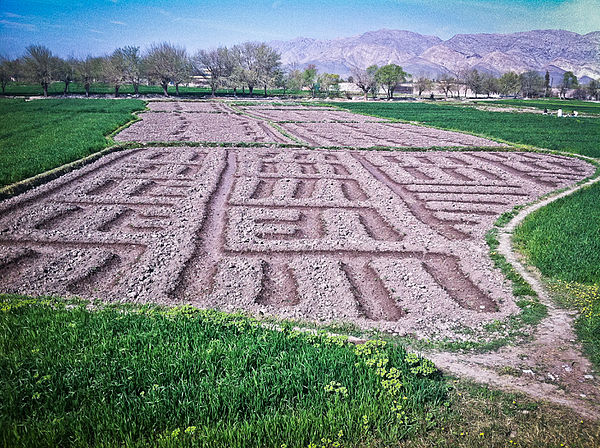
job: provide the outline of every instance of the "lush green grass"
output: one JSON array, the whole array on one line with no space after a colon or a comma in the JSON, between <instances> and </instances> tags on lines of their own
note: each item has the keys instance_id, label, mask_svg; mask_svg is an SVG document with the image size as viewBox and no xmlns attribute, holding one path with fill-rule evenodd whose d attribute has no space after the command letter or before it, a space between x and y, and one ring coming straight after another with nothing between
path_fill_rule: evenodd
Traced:
<instances>
[{"instance_id":1,"label":"lush green grass","mask_svg":"<svg viewBox=\"0 0 600 448\"><path fill-rule=\"evenodd\" d=\"M43 95L43 90L40 85L27 83L13 83L8 84L6 88L6 95L17 95L21 96L38 95ZM180 95L191 96L210 96L211 92L210 88L179 86ZM114 95L114 86L103 83L93 83L90 88L90 95ZM145 95L163 95L162 87L157 85L139 85L139 93ZM64 82L54 82L49 87L48 91L49 95L54 96L63 95L64 91ZM70 83L68 93L82 95L86 93L83 84L77 83ZM130 84L125 84L120 87L119 94L121 95L134 94L134 87ZM311 93L307 91L292 91L286 90L286 95L301 96L307 96ZM267 96L283 95L283 89L267 89ZM233 95L233 89L219 89L216 95ZM249 96L249 92L247 88L242 93L242 89L237 89L237 95L241 97L245 97ZM259 97L264 95L264 89L255 89L252 96ZM174 86L169 86L168 91L170 95L176 95L176 90Z\"/></svg>"},{"instance_id":2,"label":"lush green grass","mask_svg":"<svg viewBox=\"0 0 600 448\"><path fill-rule=\"evenodd\" d=\"M493 101L478 102L481 104L494 104L521 107L531 107L541 109L548 109L549 111L556 112L557 110L562 108L564 113L572 113L573 110L593 114L600 114L600 103L577 100L562 100L554 98L549 99L524 100L520 99L505 99Z\"/></svg>"},{"instance_id":3,"label":"lush green grass","mask_svg":"<svg viewBox=\"0 0 600 448\"><path fill-rule=\"evenodd\" d=\"M405 103L357 102L355 103L335 103L340 107L356 112L386 118L417 122L441 128L467 132L517 143L570 152L596 157L600 157L600 124L597 118L560 118L535 114L512 113L483 111L472 108L452 106L448 104L426 103Z\"/></svg>"},{"instance_id":4,"label":"lush green grass","mask_svg":"<svg viewBox=\"0 0 600 448\"><path fill-rule=\"evenodd\" d=\"M595 184L566 197L562 198L531 214L515 231L515 243L528 257L531 263L538 267L549 280L551 287L568 305L576 307L581 313L577 323L578 333L595 364L600 366L600 184Z\"/></svg>"},{"instance_id":5,"label":"lush green grass","mask_svg":"<svg viewBox=\"0 0 600 448\"><path fill-rule=\"evenodd\" d=\"M183 307L171 309L104 306L91 311L84 304L72 306L57 300L38 301L22 297L0 296L0 445L13 447L130 446L282 447L306 447L313 443L330 448L338 441L344 446L372 446L397 442L427 424L429 409L437 409L447 400L447 387L431 362L405 352L402 348L378 340L356 347L343 338L267 329L251 318Z\"/></svg>"},{"instance_id":6,"label":"lush green grass","mask_svg":"<svg viewBox=\"0 0 600 448\"><path fill-rule=\"evenodd\" d=\"M146 104L141 100L69 99L52 99L27 102L19 99L0 99L0 119L4 124L0 129L0 186L7 185L84 157L107 147L111 142L105 136L134 118L132 112L142 110Z\"/></svg>"}]
</instances>

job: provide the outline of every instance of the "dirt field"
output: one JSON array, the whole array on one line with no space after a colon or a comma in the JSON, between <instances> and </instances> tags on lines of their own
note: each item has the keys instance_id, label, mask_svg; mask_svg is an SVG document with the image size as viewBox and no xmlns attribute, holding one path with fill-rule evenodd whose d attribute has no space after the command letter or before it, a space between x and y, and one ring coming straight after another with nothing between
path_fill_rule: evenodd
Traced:
<instances>
[{"instance_id":1,"label":"dirt field","mask_svg":"<svg viewBox=\"0 0 600 448\"><path fill-rule=\"evenodd\" d=\"M301 142L307 146L322 147L343 147L366 148L376 146L425 148L430 147L500 147L504 145L479 137L453 132L400 123L394 123L375 118L322 107L276 106L256 106L232 107L224 103L214 102L166 102L149 102L149 111L139 115L143 118L116 136L117 141L151 142L170 141L214 142L292 143ZM277 123L278 127L273 126L270 122Z\"/></svg>"},{"instance_id":2,"label":"dirt field","mask_svg":"<svg viewBox=\"0 0 600 448\"><path fill-rule=\"evenodd\" d=\"M492 268L483 236L500 213L590 175L594 167L576 159L540 154L508 152L425 152L255 148L176 147L135 149L115 153L26 194L0 204L0 290L34 294L52 293L117 300L187 303L227 310L243 309L266 314L323 321L346 320L403 334L461 338L460 327L475 327L518 311L501 273ZM234 114L196 112L190 113L233 118Z\"/></svg>"}]
</instances>

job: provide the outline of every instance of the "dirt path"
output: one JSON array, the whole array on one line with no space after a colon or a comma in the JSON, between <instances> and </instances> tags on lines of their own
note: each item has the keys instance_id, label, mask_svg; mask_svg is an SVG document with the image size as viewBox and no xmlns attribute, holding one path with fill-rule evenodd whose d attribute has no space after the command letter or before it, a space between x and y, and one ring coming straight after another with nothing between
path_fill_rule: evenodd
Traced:
<instances>
[{"instance_id":1,"label":"dirt path","mask_svg":"<svg viewBox=\"0 0 600 448\"><path fill-rule=\"evenodd\" d=\"M511 240L514 229L531 213L584 187L600 181L597 177L579 187L575 187L523 209L499 234L500 245L498 249L531 286L548 309L548 315L537 327L532 341L521 345L504 347L496 352L480 354L430 353L426 355L441 368L456 375L509 390L516 390L527 394L535 398L566 406L589 418L600 419L600 379L588 359L582 355L582 350L573 331L574 313L556 306L540 280L540 275L534 269L525 267L520 256L513 251Z\"/></svg>"}]
</instances>

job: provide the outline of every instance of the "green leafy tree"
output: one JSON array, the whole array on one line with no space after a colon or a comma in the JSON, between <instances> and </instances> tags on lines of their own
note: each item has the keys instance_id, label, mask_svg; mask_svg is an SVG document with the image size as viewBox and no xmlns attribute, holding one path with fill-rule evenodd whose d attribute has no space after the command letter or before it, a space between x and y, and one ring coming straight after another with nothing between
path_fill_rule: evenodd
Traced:
<instances>
[{"instance_id":1,"label":"green leafy tree","mask_svg":"<svg viewBox=\"0 0 600 448\"><path fill-rule=\"evenodd\" d=\"M492 75L486 73L481 76L481 92L489 98L491 94L497 94L499 89L498 83L498 79Z\"/></svg>"},{"instance_id":2,"label":"green leafy tree","mask_svg":"<svg viewBox=\"0 0 600 448\"><path fill-rule=\"evenodd\" d=\"M475 68L467 73L466 82L467 87L474 93L477 99L478 94L482 91L482 76Z\"/></svg>"},{"instance_id":3,"label":"green leafy tree","mask_svg":"<svg viewBox=\"0 0 600 448\"><path fill-rule=\"evenodd\" d=\"M544 79L545 97L549 97L551 92L551 84L550 75L548 70L546 70Z\"/></svg>"},{"instance_id":4,"label":"green leafy tree","mask_svg":"<svg viewBox=\"0 0 600 448\"><path fill-rule=\"evenodd\" d=\"M402 68L402 67L395 64L388 64L378 69L376 73L376 79L378 83L386 88L387 98L392 100L394 91L400 83L405 82L408 75Z\"/></svg>"},{"instance_id":5,"label":"green leafy tree","mask_svg":"<svg viewBox=\"0 0 600 448\"><path fill-rule=\"evenodd\" d=\"M568 71L563 74L563 79L561 85L561 90L560 92L562 97L565 98L568 90L577 88L579 84L577 78L572 71Z\"/></svg>"},{"instance_id":6,"label":"green leafy tree","mask_svg":"<svg viewBox=\"0 0 600 448\"><path fill-rule=\"evenodd\" d=\"M599 100L600 98L600 80L595 80L593 78L587 86L586 89L589 95L592 99Z\"/></svg>"},{"instance_id":7,"label":"green leafy tree","mask_svg":"<svg viewBox=\"0 0 600 448\"><path fill-rule=\"evenodd\" d=\"M303 87L308 87L311 92L311 96L314 97L317 90L318 90L317 77L317 69L314 64L310 64L305 69L302 74L302 83Z\"/></svg>"},{"instance_id":8,"label":"green leafy tree","mask_svg":"<svg viewBox=\"0 0 600 448\"><path fill-rule=\"evenodd\" d=\"M530 98L539 96L543 93L544 89L544 79L540 76L538 72L534 71L528 71L520 74L521 86L521 91L524 97Z\"/></svg>"},{"instance_id":9,"label":"green leafy tree","mask_svg":"<svg viewBox=\"0 0 600 448\"><path fill-rule=\"evenodd\" d=\"M498 83L499 90L501 94L507 96L511 95L516 97L521 89L521 80L518 74L514 72L510 71L505 73L499 78Z\"/></svg>"}]
</instances>

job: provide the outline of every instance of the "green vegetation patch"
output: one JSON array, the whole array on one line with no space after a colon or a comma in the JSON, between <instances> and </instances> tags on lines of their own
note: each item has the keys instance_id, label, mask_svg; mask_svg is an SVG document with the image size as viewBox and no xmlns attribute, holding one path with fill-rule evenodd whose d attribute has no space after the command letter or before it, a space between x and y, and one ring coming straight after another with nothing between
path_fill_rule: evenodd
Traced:
<instances>
[{"instance_id":1,"label":"green vegetation patch","mask_svg":"<svg viewBox=\"0 0 600 448\"><path fill-rule=\"evenodd\" d=\"M600 368L600 184L596 183L573 194L560 199L529 215L514 233L515 244L542 273L547 278L551 290L568 306L576 308L580 313L576 324L579 336L594 363Z\"/></svg>"},{"instance_id":2,"label":"green vegetation patch","mask_svg":"<svg viewBox=\"0 0 600 448\"><path fill-rule=\"evenodd\" d=\"M548 115L482 111L474 108L460 107L447 104L425 103L405 103L357 102L355 103L335 103L340 107L358 113L396 120L417 122L444 129L462 131L494 139L580 154L600 158L600 126L596 118L568 117L560 118Z\"/></svg>"},{"instance_id":3,"label":"green vegetation patch","mask_svg":"<svg viewBox=\"0 0 600 448\"><path fill-rule=\"evenodd\" d=\"M87 156L108 146L112 142L105 136L134 119L133 112L144 109L145 102L138 100L72 99L58 99L27 101L16 99L0 99L0 119L5 125L0 128L0 186L8 185Z\"/></svg>"},{"instance_id":4,"label":"green vegetation patch","mask_svg":"<svg viewBox=\"0 0 600 448\"><path fill-rule=\"evenodd\" d=\"M407 438L432 417L430 412L447 402L447 386L431 362L384 341L373 340L356 347L343 337L294 331L291 327L276 332L247 317L184 307L170 308L113 306L0 295L0 445L7 446L105 446L307 447L362 446L389 444Z\"/></svg>"},{"instance_id":5,"label":"green vegetation patch","mask_svg":"<svg viewBox=\"0 0 600 448\"><path fill-rule=\"evenodd\" d=\"M540 109L548 109L549 112L555 112L559 109L563 109L564 114L571 114L574 110L581 112L592 114L600 114L600 103L596 103L587 101L573 100L561 100L553 98L554 99L521 100L523 99L506 99L494 101L486 101L476 102L483 105L491 104L500 105L520 107L530 107Z\"/></svg>"}]
</instances>

